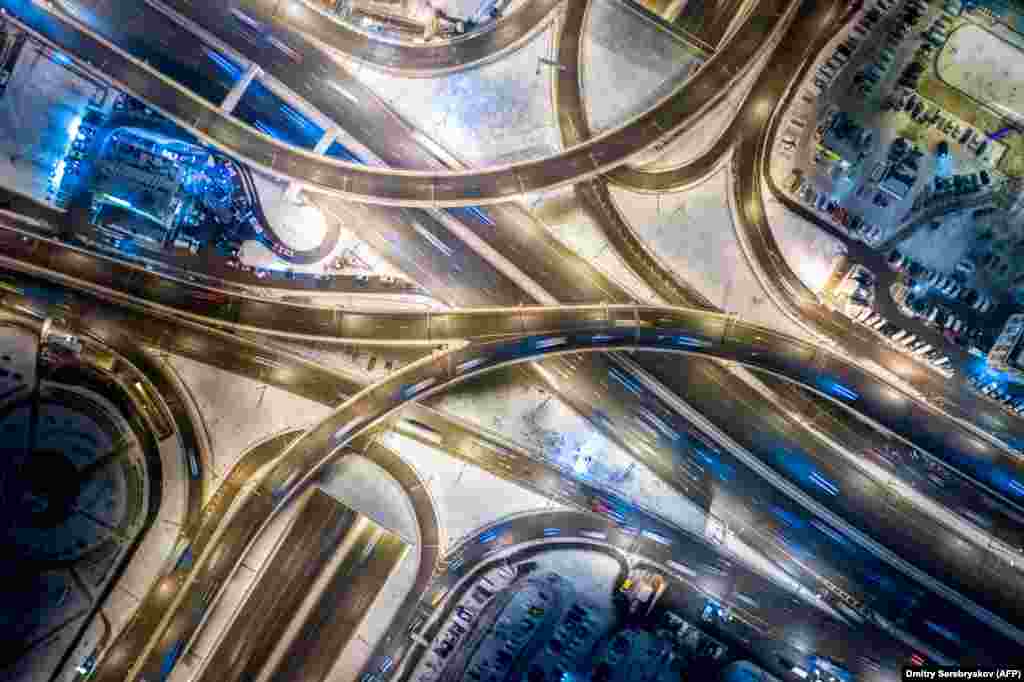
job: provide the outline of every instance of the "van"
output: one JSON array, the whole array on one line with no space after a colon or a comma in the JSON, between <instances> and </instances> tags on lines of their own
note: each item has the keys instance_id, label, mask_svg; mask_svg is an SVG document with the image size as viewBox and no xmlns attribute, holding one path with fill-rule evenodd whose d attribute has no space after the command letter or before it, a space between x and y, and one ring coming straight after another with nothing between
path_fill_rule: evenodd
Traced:
<instances>
[{"instance_id":1,"label":"van","mask_svg":"<svg viewBox=\"0 0 1024 682\"><path fill-rule=\"evenodd\" d=\"M913 352L917 355L922 356L935 348L930 344L925 344L917 349Z\"/></svg>"},{"instance_id":2,"label":"van","mask_svg":"<svg viewBox=\"0 0 1024 682\"><path fill-rule=\"evenodd\" d=\"M912 334L910 336L904 337L899 343L905 347L908 347L917 340L917 336Z\"/></svg>"},{"instance_id":3,"label":"van","mask_svg":"<svg viewBox=\"0 0 1024 682\"><path fill-rule=\"evenodd\" d=\"M897 342L907 336L908 332L904 330L901 330L895 334L891 337L893 341Z\"/></svg>"}]
</instances>

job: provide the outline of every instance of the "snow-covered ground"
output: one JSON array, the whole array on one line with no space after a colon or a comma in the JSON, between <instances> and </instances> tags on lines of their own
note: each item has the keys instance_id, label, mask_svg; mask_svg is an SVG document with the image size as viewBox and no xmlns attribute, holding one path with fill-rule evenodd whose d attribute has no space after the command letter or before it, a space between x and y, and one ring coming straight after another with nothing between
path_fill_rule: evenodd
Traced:
<instances>
[{"instance_id":1,"label":"snow-covered ground","mask_svg":"<svg viewBox=\"0 0 1024 682\"><path fill-rule=\"evenodd\" d=\"M767 208L768 219L786 261L802 281L811 291L818 292L822 291L836 264L838 258L846 253L846 249L842 242L813 224L787 209L773 198L769 198Z\"/></svg>"},{"instance_id":2,"label":"snow-covered ground","mask_svg":"<svg viewBox=\"0 0 1024 682\"><path fill-rule=\"evenodd\" d=\"M466 164L481 166L552 155L560 146L550 95L549 74L546 70L537 75L538 58L551 56L552 31L550 27L534 37L518 51L490 64L438 78L401 78L355 63L348 64L350 69L406 120Z\"/></svg>"},{"instance_id":3,"label":"snow-covered ground","mask_svg":"<svg viewBox=\"0 0 1024 682\"><path fill-rule=\"evenodd\" d=\"M581 43L581 84L590 127L595 133L618 125L649 108L683 81L701 65L702 59L696 50L615 0L598 0L590 4Z\"/></svg>"},{"instance_id":4,"label":"snow-covered ground","mask_svg":"<svg viewBox=\"0 0 1024 682\"><path fill-rule=\"evenodd\" d=\"M254 181L267 220L287 247L297 250L310 250L321 244L327 232L327 222L321 211L311 205L299 205L284 198L285 185L254 175Z\"/></svg>"},{"instance_id":5,"label":"snow-covered ground","mask_svg":"<svg viewBox=\"0 0 1024 682\"><path fill-rule=\"evenodd\" d=\"M1024 119L1024 44L1013 44L975 24L966 24L951 34L936 61L936 70L943 81L1012 118Z\"/></svg>"},{"instance_id":6,"label":"snow-covered ground","mask_svg":"<svg viewBox=\"0 0 1024 682\"><path fill-rule=\"evenodd\" d=\"M339 212L325 213L315 206L302 200L294 202L285 198L286 185L254 173L254 180L267 218L278 235L293 249L304 250L314 248L321 243L332 224L337 224L339 236L336 246L320 261L306 265L292 264L280 258L261 242L250 240L244 241L239 251L239 260L246 265L271 270L292 270L296 272L325 273L329 268L331 272L378 274L405 278L404 274L392 266L367 244L345 226L348 221L358 219L353 215L347 215ZM339 256L342 262L340 270L330 267Z\"/></svg>"},{"instance_id":7,"label":"snow-covered ground","mask_svg":"<svg viewBox=\"0 0 1024 682\"><path fill-rule=\"evenodd\" d=\"M494 165L547 156L559 151L561 143L551 99L552 69L539 65L539 58L553 59L554 29L549 26L517 51L491 64L442 77L428 79L396 77L350 61L347 66L405 119L468 166ZM585 66L582 81L590 121L595 130L619 124L650 105L686 77L698 62L693 52L674 37L612 0L599 0L593 3L581 46Z\"/></svg>"},{"instance_id":8,"label":"snow-covered ground","mask_svg":"<svg viewBox=\"0 0 1024 682\"><path fill-rule=\"evenodd\" d=\"M694 286L718 307L752 321L802 337L806 333L780 313L755 276L737 239L729 202L730 189L727 169L723 168L699 184L682 192L648 195L616 187L611 188L612 197L636 232L652 251L683 280ZM788 224L775 232L787 253L797 253L806 262L803 267L823 267L832 257L832 244L820 237L820 230L794 230Z\"/></svg>"}]
</instances>

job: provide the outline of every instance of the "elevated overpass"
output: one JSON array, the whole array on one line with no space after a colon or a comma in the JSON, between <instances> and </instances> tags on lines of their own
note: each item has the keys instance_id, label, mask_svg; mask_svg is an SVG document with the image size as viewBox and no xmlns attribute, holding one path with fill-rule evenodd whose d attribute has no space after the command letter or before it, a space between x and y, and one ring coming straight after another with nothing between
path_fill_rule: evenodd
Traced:
<instances>
[{"instance_id":1,"label":"elevated overpass","mask_svg":"<svg viewBox=\"0 0 1024 682\"><path fill-rule=\"evenodd\" d=\"M46 12L27 0L6 0L3 5L11 22L90 62L123 90L150 104L200 139L249 164L315 191L358 201L396 205L438 207L488 204L572 183L605 172L661 140L694 123L737 82L749 64L766 49L764 36L782 31L791 19L798 4L793 0L769 0L759 4L732 38L688 81L649 110L620 126L549 158L487 169L461 172L406 171L356 165L321 156L276 141L198 97L117 48L49 1Z\"/></svg>"}]
</instances>

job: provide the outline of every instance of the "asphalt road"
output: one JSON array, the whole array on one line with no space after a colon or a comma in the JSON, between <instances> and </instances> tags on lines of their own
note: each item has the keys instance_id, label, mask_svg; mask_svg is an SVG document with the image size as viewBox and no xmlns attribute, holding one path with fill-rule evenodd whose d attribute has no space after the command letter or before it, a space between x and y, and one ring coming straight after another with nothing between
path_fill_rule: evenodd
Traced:
<instances>
[{"instance_id":1,"label":"asphalt road","mask_svg":"<svg viewBox=\"0 0 1024 682\"><path fill-rule=\"evenodd\" d=\"M338 657L354 636L359 626L367 617L377 596L410 548L397 536L369 522L359 533L349 551L324 587L317 603L299 627L271 675L271 679L286 681L302 680L311 681L324 680Z\"/></svg>"},{"instance_id":2,"label":"asphalt road","mask_svg":"<svg viewBox=\"0 0 1024 682\"><path fill-rule=\"evenodd\" d=\"M486 366L512 361L517 354L522 360L524 351L520 342L493 342L473 345L412 365L364 392L358 400L350 401L337 410L333 415L299 439L282 460L271 471L262 485L266 493L241 502L237 518L265 518L269 510L262 505L268 496L277 508L291 497L302 483L332 457L350 440L376 427L380 421L389 418L408 400L422 398L448 386L449 366L458 367L472 360L485 359L473 372L481 371ZM591 333L573 343L566 341L571 351L573 345L603 343L606 350L622 345L612 343L614 328L610 328L601 336L608 337L604 342L595 342ZM238 532L253 533L257 530L229 520L228 528L238 527ZM998 627L1004 631L1013 631L1004 624ZM967 656L977 655L977 650L963 654ZM995 640L994 636L985 640L991 644ZM537 353L526 351L527 356Z\"/></svg>"},{"instance_id":3,"label":"asphalt road","mask_svg":"<svg viewBox=\"0 0 1024 682\"><path fill-rule=\"evenodd\" d=\"M254 679L267 662L321 572L344 544L349 534L354 532L362 517L318 489L313 489L288 530L231 621L198 679L204 681L214 680L224 682ZM351 545L346 551L346 557L358 556L362 550Z\"/></svg>"},{"instance_id":4,"label":"asphalt road","mask_svg":"<svg viewBox=\"0 0 1024 682\"><path fill-rule=\"evenodd\" d=\"M669 587L662 598L665 608L670 608L736 648L754 653L767 669L782 677L789 671L779 659L800 660L806 654L797 654L803 637L808 637L809 647L826 655L842 655L858 679L895 679L900 661L907 660L915 650L898 642L873 624L862 626L834 620L824 612L732 560L721 557L714 545L700 538L672 534L673 545L667 545L640 534L625 532L611 521L591 514L572 511L543 511L520 515L481 529L462 541L450 556L457 560L439 575L421 601L421 612L428 620L418 632L429 641L439 629L449 611L476 576L500 566L523 564L546 552L579 550L604 551L621 561L624 554L636 556L636 565L651 564L669 580ZM729 608L734 617L728 622L718 618L706 623L700 616L709 599ZM878 657L885 667L878 671L863 664ZM849 638L857 639L854 651L849 648ZM414 662L418 650L409 658Z\"/></svg>"},{"instance_id":5,"label":"asphalt road","mask_svg":"<svg viewBox=\"0 0 1024 682\"><path fill-rule=\"evenodd\" d=\"M607 322L626 325L647 321L655 328L687 330L695 335L676 347L742 362L784 374L850 406L981 483L1012 509L1020 505L1013 498L1012 476L1020 476L1022 466L1015 456L981 439L959 424L939 418L927 407L911 399L897 387L884 386L874 376L828 352L792 338L708 312L647 306L578 307L563 310L524 307L429 314L365 314L225 297L223 304L189 295L187 285L176 285L145 271L77 253L52 241L43 249L39 241L25 242L9 231L0 236L5 252L18 260L5 259L7 267L22 269L30 265L160 302L179 311L186 305L189 317L200 323L227 316L229 323L219 326L265 332L279 330L284 337L346 340L428 346L470 338L483 339L503 336L584 329ZM738 339L721 336L736 331Z\"/></svg>"},{"instance_id":6,"label":"asphalt road","mask_svg":"<svg viewBox=\"0 0 1024 682\"><path fill-rule=\"evenodd\" d=\"M492 203L584 179L619 165L673 131L692 124L715 102L719 100L764 47L763 35L789 20L795 5L776 0L760 3L726 45L683 87L625 125L546 159L475 171L446 173L401 171L356 165L314 155L278 142L224 113L216 106L189 93L113 47L66 14L47 14L27 0L7 0L3 6L14 16L70 52L89 61L139 99L144 100L180 124L239 159L323 193L371 203L429 206L454 206Z\"/></svg>"},{"instance_id":7,"label":"asphalt road","mask_svg":"<svg viewBox=\"0 0 1024 682\"><path fill-rule=\"evenodd\" d=\"M481 448L479 444L470 443L469 455L474 455L469 459L474 459L484 464L484 466L500 474L510 475L506 459L501 456L482 457L483 453L490 454L493 448ZM536 471L532 478L536 481L547 486L546 490L550 491L554 486L561 485L562 489L561 496L569 503L574 502L573 494L580 488L575 484L567 485L563 482L559 485L559 477L552 477L548 471L534 467ZM450 438L439 427L438 429L444 436L443 448L449 449L461 442L465 450L466 441L472 438L461 434ZM211 354L207 351L204 355L208 361L215 361L219 357L236 357L243 355L237 352L226 351L221 354ZM522 479L524 475L519 468L523 464L521 459L513 462L511 466L516 467L514 475ZM125 321L121 321L115 326L128 334L132 334L131 327ZM437 423L422 415L430 412L423 412L416 417L429 426L435 426ZM592 498L578 498L574 499L577 504L588 505L592 503ZM164 336L158 330L155 334L158 339ZM723 507L719 507L714 510L719 513ZM207 335L217 335L211 332L206 332ZM231 340L236 345L241 341ZM645 525L638 521L637 525ZM261 349L263 353L269 352ZM151 328L152 324L146 325ZM290 390L295 390L293 386Z\"/></svg>"},{"instance_id":8,"label":"asphalt road","mask_svg":"<svg viewBox=\"0 0 1024 682\"><path fill-rule=\"evenodd\" d=\"M481 65L498 58L524 43L546 25L563 0L527 0L496 23L489 23L480 30L455 39L420 43L383 40L368 32L359 31L340 21L329 19L305 2L295 1L284 4L271 0L244 0L228 5L233 9L238 9L262 23L282 25L293 31L309 37L350 58L402 77L432 77Z\"/></svg>"}]
</instances>

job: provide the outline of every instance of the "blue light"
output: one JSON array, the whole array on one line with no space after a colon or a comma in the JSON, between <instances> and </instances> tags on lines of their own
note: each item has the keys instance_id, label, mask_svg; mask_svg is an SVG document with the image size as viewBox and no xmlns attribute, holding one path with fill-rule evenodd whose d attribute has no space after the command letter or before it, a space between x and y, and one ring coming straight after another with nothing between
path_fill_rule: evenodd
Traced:
<instances>
[{"instance_id":1,"label":"blue light","mask_svg":"<svg viewBox=\"0 0 1024 682\"><path fill-rule=\"evenodd\" d=\"M837 396L851 401L855 401L859 399L859 394L847 387L833 380L825 380L820 383L825 389L825 390Z\"/></svg>"},{"instance_id":2,"label":"blue light","mask_svg":"<svg viewBox=\"0 0 1024 682\"><path fill-rule=\"evenodd\" d=\"M280 109L284 114L295 122L301 127L305 128L309 127L311 123L289 106L285 104L281 104Z\"/></svg>"},{"instance_id":3,"label":"blue light","mask_svg":"<svg viewBox=\"0 0 1024 682\"><path fill-rule=\"evenodd\" d=\"M241 72L240 68L212 49L206 48L205 51L211 60L231 76L238 76Z\"/></svg>"},{"instance_id":4,"label":"blue light","mask_svg":"<svg viewBox=\"0 0 1024 682\"><path fill-rule=\"evenodd\" d=\"M54 60L58 63L64 65L70 64L71 61L69 57L59 52L55 52L53 55Z\"/></svg>"},{"instance_id":5,"label":"blue light","mask_svg":"<svg viewBox=\"0 0 1024 682\"><path fill-rule=\"evenodd\" d=\"M1019 497L1024 497L1024 485L1016 479L1011 477L1003 470L996 468L991 468L989 476L989 480L999 489L1009 494Z\"/></svg>"},{"instance_id":6,"label":"blue light","mask_svg":"<svg viewBox=\"0 0 1024 682\"><path fill-rule=\"evenodd\" d=\"M673 338L675 343L681 345L685 345L693 347L705 347L710 345L709 342L686 336L677 336Z\"/></svg>"},{"instance_id":7,"label":"blue light","mask_svg":"<svg viewBox=\"0 0 1024 682\"><path fill-rule=\"evenodd\" d=\"M108 202L121 206L125 208L132 208L132 204L124 199L110 195L106 195L105 197Z\"/></svg>"},{"instance_id":8,"label":"blue light","mask_svg":"<svg viewBox=\"0 0 1024 682\"><path fill-rule=\"evenodd\" d=\"M608 373L628 390L636 395L641 395L642 393L639 385L632 380L623 373L615 368L611 368Z\"/></svg>"},{"instance_id":9,"label":"blue light","mask_svg":"<svg viewBox=\"0 0 1024 682\"><path fill-rule=\"evenodd\" d=\"M800 528L805 526L804 521L791 513L777 506L772 506L770 509L772 513L789 527Z\"/></svg>"},{"instance_id":10,"label":"blue light","mask_svg":"<svg viewBox=\"0 0 1024 682\"><path fill-rule=\"evenodd\" d=\"M811 523L811 525L820 532L838 544L845 546L849 546L849 541L836 531L824 524L814 519Z\"/></svg>"},{"instance_id":11,"label":"blue light","mask_svg":"<svg viewBox=\"0 0 1024 682\"><path fill-rule=\"evenodd\" d=\"M810 480L824 490L830 495L835 496L838 494L838 488L830 481L822 476L821 474L816 471L812 471L809 475Z\"/></svg>"},{"instance_id":12,"label":"blue light","mask_svg":"<svg viewBox=\"0 0 1024 682\"><path fill-rule=\"evenodd\" d=\"M258 130L271 137L277 139L285 139L279 132L268 126L259 121L257 121L254 125Z\"/></svg>"},{"instance_id":13,"label":"blue light","mask_svg":"<svg viewBox=\"0 0 1024 682\"><path fill-rule=\"evenodd\" d=\"M930 621L925 620L925 625L931 630L951 641L958 644L961 643L961 638L954 632L944 627Z\"/></svg>"}]
</instances>

